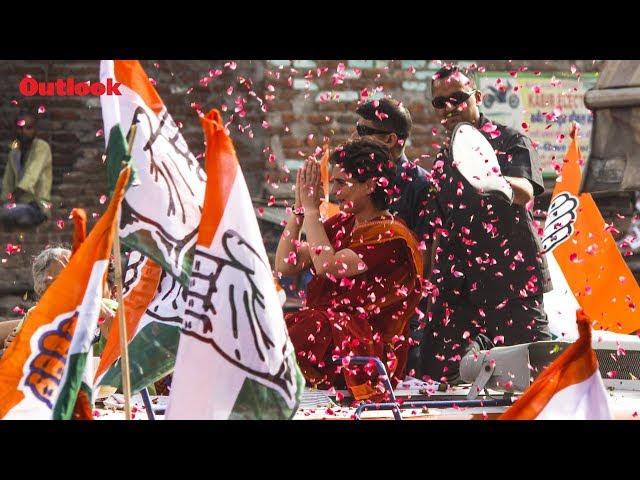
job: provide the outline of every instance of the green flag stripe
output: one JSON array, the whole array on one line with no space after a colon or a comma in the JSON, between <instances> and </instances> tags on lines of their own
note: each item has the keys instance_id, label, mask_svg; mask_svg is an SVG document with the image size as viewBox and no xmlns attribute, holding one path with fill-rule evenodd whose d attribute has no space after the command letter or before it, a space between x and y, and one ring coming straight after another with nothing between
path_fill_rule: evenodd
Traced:
<instances>
[{"instance_id":1,"label":"green flag stripe","mask_svg":"<svg viewBox=\"0 0 640 480\"><path fill-rule=\"evenodd\" d=\"M288 406L279 392L260 383L248 377L245 380L237 398L229 418L231 420L285 420L292 419L298 408L300 400L305 384L305 380L296 364L295 372L296 396L296 404L292 409Z\"/></svg>"},{"instance_id":2,"label":"green flag stripe","mask_svg":"<svg viewBox=\"0 0 640 480\"><path fill-rule=\"evenodd\" d=\"M61 388L60 392L53 410L53 420L67 420L71 419L77 398L78 392L81 387L83 374L86 366L87 357L87 353L71 354L68 360L67 373L64 383Z\"/></svg>"},{"instance_id":3,"label":"green flag stripe","mask_svg":"<svg viewBox=\"0 0 640 480\"><path fill-rule=\"evenodd\" d=\"M151 322L138 333L129 344L129 356L131 387L132 393L136 393L153 383L159 380L172 372L174 368L180 333L179 328L163 324L159 322ZM121 361L119 358L105 374L99 384L121 388Z\"/></svg>"}]
</instances>

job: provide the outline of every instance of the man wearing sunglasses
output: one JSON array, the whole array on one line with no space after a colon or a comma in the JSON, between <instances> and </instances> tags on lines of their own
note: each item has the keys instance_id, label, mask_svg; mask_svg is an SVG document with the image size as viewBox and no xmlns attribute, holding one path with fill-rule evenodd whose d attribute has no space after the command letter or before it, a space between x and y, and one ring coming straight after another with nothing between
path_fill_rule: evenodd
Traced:
<instances>
[{"instance_id":1,"label":"man wearing sunglasses","mask_svg":"<svg viewBox=\"0 0 640 480\"><path fill-rule=\"evenodd\" d=\"M423 251L424 276L430 271L430 255L432 238L428 236L429 227L427 223L426 206L431 185L427 178L428 172L421 167L408 160L405 151L406 143L410 136L412 125L411 116L407 108L395 99L385 98L378 100L373 100L359 106L356 111L358 117L355 131L351 138L373 137L387 145L396 164L396 174L393 180L395 192L392 196L389 211L404 221L409 228L416 236L419 242L424 241L427 248ZM417 369L419 361L419 346L410 350L407 366L407 372ZM411 336L416 342L420 341L423 331L419 327L418 315L415 315L410 321ZM426 299L418 308L426 312Z\"/></svg>"},{"instance_id":2,"label":"man wearing sunglasses","mask_svg":"<svg viewBox=\"0 0 640 480\"><path fill-rule=\"evenodd\" d=\"M483 94L475 87L475 83L455 66L445 66L435 74L432 81L432 104L443 125L450 134L459 122L467 122L479 129L495 150L501 173L515 191L512 203L497 197L479 195L454 166L447 143L437 156L432 175L435 193L430 197L427 208L431 235L436 234L433 247L434 261L432 280L438 291L428 316L429 321L420 346L421 375L449 383L459 383L459 360L471 349L484 349L551 339L543 303L543 294L552 288L549 271L533 222L533 217L526 204L544 191L538 155L529 138L513 129L489 121L478 109Z\"/></svg>"},{"instance_id":3,"label":"man wearing sunglasses","mask_svg":"<svg viewBox=\"0 0 640 480\"><path fill-rule=\"evenodd\" d=\"M430 183L427 179L427 171L409 161L405 154L405 147L412 128L412 120L409 112L406 107L396 100L389 98L370 101L358 107L356 111L358 118L355 131L351 139L373 137L387 145L396 164L396 175L393 180L397 192L392 200L390 211L400 217L416 235L419 241L425 240L424 235L427 230L427 226L425 214L420 212L425 208Z\"/></svg>"}]
</instances>

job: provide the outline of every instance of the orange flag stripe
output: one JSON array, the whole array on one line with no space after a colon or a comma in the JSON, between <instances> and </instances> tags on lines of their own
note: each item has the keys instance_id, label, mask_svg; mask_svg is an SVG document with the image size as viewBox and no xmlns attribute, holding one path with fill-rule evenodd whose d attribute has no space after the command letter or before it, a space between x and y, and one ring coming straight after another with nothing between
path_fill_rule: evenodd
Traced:
<instances>
[{"instance_id":1,"label":"orange flag stripe","mask_svg":"<svg viewBox=\"0 0 640 480\"><path fill-rule=\"evenodd\" d=\"M157 114L164 108L164 104L161 98L152 84L138 60L114 60L115 81L120 82L138 94L142 98L146 105L150 108Z\"/></svg>"},{"instance_id":2,"label":"orange flag stripe","mask_svg":"<svg viewBox=\"0 0 640 480\"><path fill-rule=\"evenodd\" d=\"M579 202L573 233L569 238L555 247L552 252L580 306L595 323L594 327L620 333L632 333L640 329L640 312L636 311L637 303L640 299L640 288L627 264L621 255L612 234L605 227L605 222L590 193L583 193L578 197ZM582 172L579 164L581 156L574 125L570 134L572 142L568 150L562 170L560 180L554 189L553 198L563 191L578 196Z\"/></svg>"},{"instance_id":3,"label":"orange flag stripe","mask_svg":"<svg viewBox=\"0 0 640 480\"><path fill-rule=\"evenodd\" d=\"M499 419L504 420L520 420L535 419L545 407L556 393L568 387L585 381L598 371L598 365L596 356L591 347L591 329L589 320L583 311L579 311L577 317L578 327L580 338L565 351L538 377L521 398L516 401Z\"/></svg>"},{"instance_id":4,"label":"orange flag stripe","mask_svg":"<svg viewBox=\"0 0 640 480\"><path fill-rule=\"evenodd\" d=\"M68 265L58 276L44 294L25 322L21 330L0 361L0 418L4 417L10 410L24 398L24 394L18 388L23 375L24 366L31 355L30 341L35 332L42 326L49 324L58 316L67 312L73 312L82 302L88 282L96 261L108 260L116 227L116 215L124 194L124 189L130 177L130 167L121 172L108 208L92 230L90 234L70 260ZM70 341L59 335L54 346L56 351L68 351ZM75 329L75 322L68 331L72 336Z\"/></svg>"},{"instance_id":5,"label":"orange flag stripe","mask_svg":"<svg viewBox=\"0 0 640 480\"><path fill-rule=\"evenodd\" d=\"M578 216L574 225L575 230L572 236L553 250L555 257L562 269L566 279L579 304L595 322L594 328L605 329L618 333L632 333L640 328L640 312L635 311L635 304L640 298L640 290L631 271L621 255L611 234L604 229L604 219L590 194L582 194L579 198Z\"/></svg>"},{"instance_id":6,"label":"orange flag stripe","mask_svg":"<svg viewBox=\"0 0 640 480\"><path fill-rule=\"evenodd\" d=\"M577 138L577 127L573 125L570 133L571 143L566 153L561 172L561 176L554 189L552 197L555 197L559 192L566 191L577 196L579 189L582 175L581 168L579 164L581 156Z\"/></svg>"},{"instance_id":7,"label":"orange flag stripe","mask_svg":"<svg viewBox=\"0 0 640 480\"><path fill-rule=\"evenodd\" d=\"M329 149L328 145L325 145L323 155L321 161L321 180L325 197L321 204L320 209L321 215L325 218L329 218L340 212L338 205L335 204L328 201L330 188L329 181L330 177L329 172Z\"/></svg>"},{"instance_id":8,"label":"orange flag stripe","mask_svg":"<svg viewBox=\"0 0 640 480\"><path fill-rule=\"evenodd\" d=\"M325 145L323 155L321 161L321 180L325 197L329 196L329 149L327 145Z\"/></svg>"},{"instance_id":9,"label":"orange flag stripe","mask_svg":"<svg viewBox=\"0 0 640 480\"><path fill-rule=\"evenodd\" d=\"M238 162L234 146L225 131L221 115L218 110L213 109L205 116L199 117L206 141L205 162L208 179L206 188L204 205L201 218L208 220L201 223L197 243L208 248L212 242L222 217L238 171ZM236 214L243 214L241 211Z\"/></svg>"},{"instance_id":10,"label":"orange flag stripe","mask_svg":"<svg viewBox=\"0 0 640 480\"><path fill-rule=\"evenodd\" d=\"M162 269L159 265L147 257L146 261L141 270L139 282L130 290L124 301L124 307L127 337L129 344L138 330L141 319L150 303L155 296L161 279ZM121 355L119 336L119 309L110 328L106 345L102 353L100 363L96 372L95 377L97 379L109 369Z\"/></svg>"},{"instance_id":11,"label":"orange flag stripe","mask_svg":"<svg viewBox=\"0 0 640 480\"><path fill-rule=\"evenodd\" d=\"M74 208L71 213L72 218L74 223L74 228L73 241L72 254L73 254L77 251L86 238L87 217L85 209L80 208Z\"/></svg>"}]
</instances>

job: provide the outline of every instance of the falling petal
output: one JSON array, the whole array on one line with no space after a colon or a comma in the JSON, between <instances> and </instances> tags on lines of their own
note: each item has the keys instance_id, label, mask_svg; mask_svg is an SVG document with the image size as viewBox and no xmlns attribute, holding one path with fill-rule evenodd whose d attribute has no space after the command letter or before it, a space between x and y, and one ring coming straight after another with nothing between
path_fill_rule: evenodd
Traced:
<instances>
[{"instance_id":1,"label":"falling petal","mask_svg":"<svg viewBox=\"0 0 640 480\"><path fill-rule=\"evenodd\" d=\"M21 251L21 245L17 244L10 244L10 243L6 245L5 252L9 255L22 252Z\"/></svg>"}]
</instances>

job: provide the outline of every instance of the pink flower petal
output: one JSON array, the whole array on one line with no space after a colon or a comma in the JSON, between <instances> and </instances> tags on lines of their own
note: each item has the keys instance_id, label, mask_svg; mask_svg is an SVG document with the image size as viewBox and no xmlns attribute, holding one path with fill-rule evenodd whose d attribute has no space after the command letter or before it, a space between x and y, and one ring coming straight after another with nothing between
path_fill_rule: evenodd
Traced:
<instances>
[{"instance_id":1,"label":"pink flower petal","mask_svg":"<svg viewBox=\"0 0 640 480\"><path fill-rule=\"evenodd\" d=\"M10 244L10 243L6 245L5 252L9 255L22 252L21 251L21 245L17 244Z\"/></svg>"}]
</instances>

